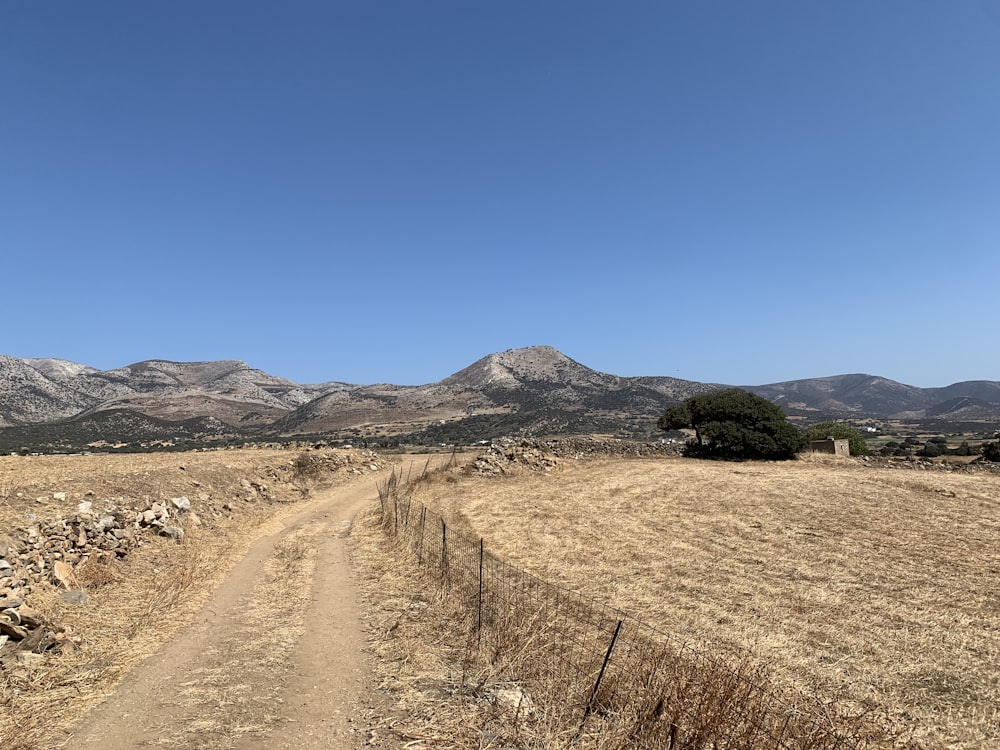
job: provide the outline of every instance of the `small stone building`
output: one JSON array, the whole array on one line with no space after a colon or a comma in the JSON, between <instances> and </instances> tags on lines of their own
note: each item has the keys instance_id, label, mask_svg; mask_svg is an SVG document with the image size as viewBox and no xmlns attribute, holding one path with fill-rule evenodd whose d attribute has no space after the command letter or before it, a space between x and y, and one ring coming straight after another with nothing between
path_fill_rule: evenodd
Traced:
<instances>
[{"instance_id":1,"label":"small stone building","mask_svg":"<svg viewBox=\"0 0 1000 750\"><path fill-rule=\"evenodd\" d=\"M840 456L850 456L849 439L835 439L831 437L824 440L810 441L810 450L813 452L830 454Z\"/></svg>"}]
</instances>

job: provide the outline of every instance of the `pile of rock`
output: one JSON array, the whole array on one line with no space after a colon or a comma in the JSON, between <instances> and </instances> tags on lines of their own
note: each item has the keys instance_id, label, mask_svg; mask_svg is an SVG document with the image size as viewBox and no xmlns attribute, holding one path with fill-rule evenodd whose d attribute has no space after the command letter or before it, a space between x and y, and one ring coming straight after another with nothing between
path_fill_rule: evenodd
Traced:
<instances>
[{"instance_id":1,"label":"pile of rock","mask_svg":"<svg viewBox=\"0 0 1000 750\"><path fill-rule=\"evenodd\" d=\"M46 652L59 650L66 644L78 645L80 641L48 621L38 612L25 604L25 597L30 590L21 571L21 554L7 542L0 540L0 672L13 671L35 661L43 659Z\"/></svg>"},{"instance_id":2,"label":"pile of rock","mask_svg":"<svg viewBox=\"0 0 1000 750\"><path fill-rule=\"evenodd\" d=\"M308 449L293 462L265 468L265 476L244 478L210 492L197 481L189 482L195 489L193 497L204 520L192 508L192 500L186 495L156 499L110 498L99 500L89 490L72 512L46 519L27 513L23 527L3 530L0 540L0 671L31 658L27 654L39 655L76 641L58 626L46 620L25 603L40 587L55 586L64 602L83 605L88 599L83 589L100 583L93 578L97 572L113 577L113 563L157 536L182 541L186 527L204 524L209 528L215 518L235 513L243 503L276 502L282 485L293 484L301 471L317 479L326 474L344 470L355 475L381 470L384 461L373 451L330 452L320 445ZM64 491L37 500L42 505L53 503L73 508Z\"/></svg>"},{"instance_id":3,"label":"pile of rock","mask_svg":"<svg viewBox=\"0 0 1000 750\"><path fill-rule=\"evenodd\" d=\"M14 530L11 538L0 541L0 667L14 659L22 663L28 654L41 654L75 640L25 604L26 598L41 585L53 585L60 589L60 597L70 603L83 604L87 599L76 576L77 565L89 560L108 563L125 556L152 534L179 540L184 537L182 519L195 520L188 497L181 496L135 508L127 508L106 502L104 509L97 511L92 500L81 501L72 517L43 520L28 515L28 525Z\"/></svg>"},{"instance_id":4,"label":"pile of rock","mask_svg":"<svg viewBox=\"0 0 1000 750\"><path fill-rule=\"evenodd\" d=\"M993 462L986 461L980 458L968 463L954 463L944 460L933 460L928 458L915 456L899 457L887 457L875 454L858 457L859 462L872 467L909 470L950 472L951 473L1000 473L1000 464Z\"/></svg>"},{"instance_id":5,"label":"pile of rock","mask_svg":"<svg viewBox=\"0 0 1000 750\"><path fill-rule=\"evenodd\" d=\"M12 670L24 665L43 659L46 652L60 649L67 644L79 645L81 639L75 638L48 622L36 611L25 604L23 597L15 596L8 591L0 597L0 672ZM0 543L0 552L4 546Z\"/></svg>"},{"instance_id":6,"label":"pile of rock","mask_svg":"<svg viewBox=\"0 0 1000 750\"><path fill-rule=\"evenodd\" d=\"M466 472L484 476L497 476L522 470L537 471L549 471L558 465L558 460L537 441L525 439L502 438L489 446L470 464L465 467Z\"/></svg>"},{"instance_id":7,"label":"pile of rock","mask_svg":"<svg viewBox=\"0 0 1000 750\"><path fill-rule=\"evenodd\" d=\"M344 468L349 473L358 475L380 470L384 465L382 459L376 452L369 450L334 452L322 450L326 446L322 443L315 445L313 450L306 450L291 463L298 474L307 475L322 473L333 473Z\"/></svg>"},{"instance_id":8,"label":"pile of rock","mask_svg":"<svg viewBox=\"0 0 1000 750\"><path fill-rule=\"evenodd\" d=\"M487 476L501 475L519 470L548 471L557 466L560 459L567 458L577 459L602 456L632 457L636 458L675 455L681 452L684 444L675 442L639 442L610 438L569 438L538 440L523 438L501 438L489 446L466 468L466 472Z\"/></svg>"},{"instance_id":9,"label":"pile of rock","mask_svg":"<svg viewBox=\"0 0 1000 750\"><path fill-rule=\"evenodd\" d=\"M546 450L559 457L573 457L578 458L594 456L649 457L679 455L685 446L682 441L664 440L643 442L611 438L582 438L568 437L543 441L540 445Z\"/></svg>"}]
</instances>

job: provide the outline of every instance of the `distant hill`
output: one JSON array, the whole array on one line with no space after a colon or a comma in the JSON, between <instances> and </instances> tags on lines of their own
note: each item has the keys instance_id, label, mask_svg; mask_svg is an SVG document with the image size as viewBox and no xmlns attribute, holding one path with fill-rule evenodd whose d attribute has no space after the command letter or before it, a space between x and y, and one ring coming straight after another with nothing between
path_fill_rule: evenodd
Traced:
<instances>
[{"instance_id":1,"label":"distant hill","mask_svg":"<svg viewBox=\"0 0 1000 750\"><path fill-rule=\"evenodd\" d=\"M110 410L57 422L25 425L0 429L0 453L11 453L43 446L60 450L79 450L87 447L111 449L122 443L128 444L132 449L141 448L188 447L222 439L241 437L232 428L212 417L202 416L179 420L165 420L128 410Z\"/></svg>"},{"instance_id":2,"label":"distant hill","mask_svg":"<svg viewBox=\"0 0 1000 750\"><path fill-rule=\"evenodd\" d=\"M537 434L600 432L649 436L655 434L655 420L672 403L726 386L658 376L624 377L593 370L549 346L535 346L490 354L438 382L419 386L357 385L334 381L316 385L300 385L233 360L182 363L156 359L106 371L59 359L19 359L0 354L0 448L32 440L49 444L60 431L33 427L61 425L62 435L87 442L110 440L118 429L121 437L141 441L157 440L173 432L187 440L215 437L260 439L331 435L343 438L381 438L422 435L467 440L512 433ZM868 374L850 374L743 387L780 405L792 419L802 423L831 419L891 419L982 424L995 430L1000 421L1000 381L971 381L927 390Z\"/></svg>"},{"instance_id":3,"label":"distant hill","mask_svg":"<svg viewBox=\"0 0 1000 750\"><path fill-rule=\"evenodd\" d=\"M226 423L253 426L267 424L337 385L305 386L251 368L245 363L233 360L183 363L153 360L105 371L57 359L21 359L0 355L0 425L38 424L111 409L128 409L152 416L176 420L202 416L212 416Z\"/></svg>"},{"instance_id":4,"label":"distant hill","mask_svg":"<svg viewBox=\"0 0 1000 750\"><path fill-rule=\"evenodd\" d=\"M937 417L951 413L957 421L995 421L1000 419L1000 382L984 381L968 381L941 388L920 388L903 384L881 377L863 374L852 374L784 382L760 386L742 386L747 390L762 396L779 405L790 415L808 417L819 413L834 418L850 418L919 419L932 416Z\"/></svg>"}]
</instances>

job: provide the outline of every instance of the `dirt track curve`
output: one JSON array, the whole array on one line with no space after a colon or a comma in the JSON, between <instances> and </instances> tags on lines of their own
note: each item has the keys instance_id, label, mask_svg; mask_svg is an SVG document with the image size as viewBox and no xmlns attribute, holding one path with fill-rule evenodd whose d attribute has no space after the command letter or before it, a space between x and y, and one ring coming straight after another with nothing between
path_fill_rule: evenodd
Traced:
<instances>
[{"instance_id":1,"label":"dirt track curve","mask_svg":"<svg viewBox=\"0 0 1000 750\"><path fill-rule=\"evenodd\" d=\"M80 750L121 750L148 747L248 750L252 748L332 748L393 747L386 736L372 728L378 718L377 695L370 685L371 677L346 544L351 518L377 497L376 480L388 477L388 473L366 477L365 481L317 493L305 508L281 521L272 521L186 629L130 675L107 701L97 707L66 736L65 746Z\"/></svg>"}]
</instances>

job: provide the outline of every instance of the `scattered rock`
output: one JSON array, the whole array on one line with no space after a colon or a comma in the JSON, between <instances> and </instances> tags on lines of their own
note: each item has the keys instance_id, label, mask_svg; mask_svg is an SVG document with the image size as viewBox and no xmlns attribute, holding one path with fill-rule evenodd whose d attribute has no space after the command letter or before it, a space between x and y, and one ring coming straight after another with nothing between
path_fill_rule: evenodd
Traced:
<instances>
[{"instance_id":1,"label":"scattered rock","mask_svg":"<svg viewBox=\"0 0 1000 750\"><path fill-rule=\"evenodd\" d=\"M18 641L25 639L28 635L28 630L17 624L15 624L5 617L0 617L0 634L8 636L11 640Z\"/></svg>"},{"instance_id":2,"label":"scattered rock","mask_svg":"<svg viewBox=\"0 0 1000 750\"><path fill-rule=\"evenodd\" d=\"M30 651L20 651L16 654L15 658L19 663L28 666L36 665L44 661L45 657L43 654Z\"/></svg>"},{"instance_id":3,"label":"scattered rock","mask_svg":"<svg viewBox=\"0 0 1000 750\"><path fill-rule=\"evenodd\" d=\"M534 703L529 695L522 689L518 687L511 688L499 688L494 691L494 699L496 703L521 714L531 716L534 712Z\"/></svg>"},{"instance_id":4,"label":"scattered rock","mask_svg":"<svg viewBox=\"0 0 1000 750\"><path fill-rule=\"evenodd\" d=\"M165 525L159 529L159 535L169 537L179 541L183 540L184 532L180 526Z\"/></svg>"},{"instance_id":5,"label":"scattered rock","mask_svg":"<svg viewBox=\"0 0 1000 750\"><path fill-rule=\"evenodd\" d=\"M191 501L185 496L181 496L179 497L171 498L171 502L177 510L184 512L190 511Z\"/></svg>"},{"instance_id":6,"label":"scattered rock","mask_svg":"<svg viewBox=\"0 0 1000 750\"><path fill-rule=\"evenodd\" d=\"M684 447L679 443L657 442L639 442L607 438L568 438L545 440L506 437L495 441L478 456L473 463L465 467L466 472L489 476L506 474L515 471L549 471L556 467L562 458L578 459L593 456L645 457L675 455Z\"/></svg>"},{"instance_id":7,"label":"scattered rock","mask_svg":"<svg viewBox=\"0 0 1000 750\"><path fill-rule=\"evenodd\" d=\"M64 632L24 602L38 586L59 586L58 598L68 603L85 606L89 599L81 587L75 567L86 561L107 562L123 558L155 535L182 541L185 526L200 525L219 515L219 508L230 513L234 511L232 502L214 505L211 492L199 491L196 500L205 506L195 513L190 497L148 498L138 501L125 498L99 498L89 489L70 517L40 518L34 513L23 513L23 527L4 529L0 549L0 670L8 677L25 665L17 666L13 655L25 652L35 655L81 644L82 639ZM309 464L319 472L334 472L342 469L362 473L378 468L382 460L372 451L331 453L309 453ZM295 465L267 467L261 477L244 478L240 483L243 499L250 501L275 501L268 484L291 484ZM51 492L40 500L50 512L66 511L50 503L50 498L62 502L69 496L66 492ZM224 490L233 498L231 486Z\"/></svg>"}]
</instances>

